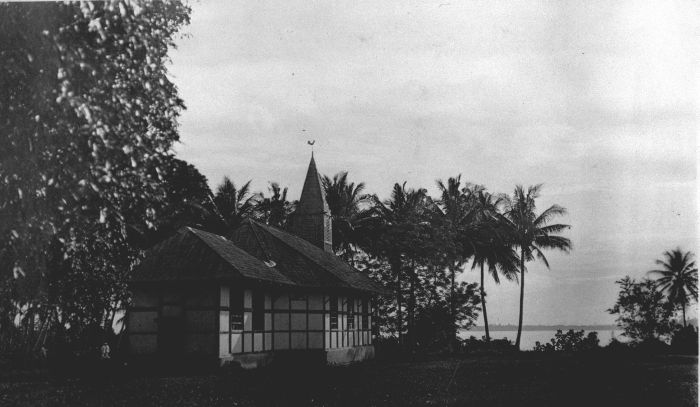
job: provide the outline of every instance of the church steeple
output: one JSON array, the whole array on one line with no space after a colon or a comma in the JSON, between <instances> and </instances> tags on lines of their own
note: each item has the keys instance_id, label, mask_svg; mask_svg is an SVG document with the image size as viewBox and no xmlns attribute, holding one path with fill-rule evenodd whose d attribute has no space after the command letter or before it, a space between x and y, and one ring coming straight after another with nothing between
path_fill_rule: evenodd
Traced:
<instances>
[{"instance_id":1,"label":"church steeple","mask_svg":"<svg viewBox=\"0 0 700 407\"><path fill-rule=\"evenodd\" d=\"M312 153L300 199L292 220L292 230L296 235L329 252L332 252L332 228L330 211L325 196L325 191L322 185L321 178L318 173L314 157Z\"/></svg>"}]
</instances>

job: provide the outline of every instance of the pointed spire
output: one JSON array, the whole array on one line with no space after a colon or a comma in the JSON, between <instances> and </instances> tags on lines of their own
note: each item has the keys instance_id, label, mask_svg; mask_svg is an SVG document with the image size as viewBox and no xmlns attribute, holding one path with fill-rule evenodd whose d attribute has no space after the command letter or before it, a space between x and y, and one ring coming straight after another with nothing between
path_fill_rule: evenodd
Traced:
<instances>
[{"instance_id":1,"label":"pointed spire","mask_svg":"<svg viewBox=\"0 0 700 407\"><path fill-rule=\"evenodd\" d=\"M332 233L330 211L326 199L322 181L317 169L314 157L312 151L312 154L301 195L297 208L292 221L292 231L298 236L329 252L332 252Z\"/></svg>"},{"instance_id":2,"label":"pointed spire","mask_svg":"<svg viewBox=\"0 0 700 407\"><path fill-rule=\"evenodd\" d=\"M325 192L320 175L318 173L315 161L312 153L311 158L302 191L297 211L304 214L316 214L321 213L330 214L329 208L326 201Z\"/></svg>"}]
</instances>

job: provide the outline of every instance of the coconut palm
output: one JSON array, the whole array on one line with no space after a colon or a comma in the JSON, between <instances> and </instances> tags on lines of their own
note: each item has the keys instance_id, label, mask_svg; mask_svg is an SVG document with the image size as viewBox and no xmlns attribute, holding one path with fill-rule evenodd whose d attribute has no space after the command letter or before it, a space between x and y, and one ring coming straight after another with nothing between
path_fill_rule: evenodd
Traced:
<instances>
[{"instance_id":1,"label":"coconut palm","mask_svg":"<svg viewBox=\"0 0 700 407\"><path fill-rule=\"evenodd\" d=\"M472 265L472 269L480 266L480 290L486 340L490 342L490 336L486 304L486 297L484 275L484 267L488 266L488 271L496 284L500 283L499 273L503 275L508 281L517 280L517 272L518 256L510 244L507 225L503 222L499 209L506 198L488 193L484 188L471 191L471 195L474 199L477 209L477 220L481 225L482 238L477 240Z\"/></svg>"},{"instance_id":2,"label":"coconut palm","mask_svg":"<svg viewBox=\"0 0 700 407\"><path fill-rule=\"evenodd\" d=\"M450 312L454 327L453 338L453 346L457 341L456 308L455 298L457 274L469 257L473 255L482 231L477 219L477 211L472 194L478 188L470 188L468 184L462 188L461 175L448 178L446 183L441 180L436 181L440 192L439 206L441 215L436 222L440 231L441 238L444 242L443 246L448 260L448 269L450 277Z\"/></svg>"},{"instance_id":3,"label":"coconut palm","mask_svg":"<svg viewBox=\"0 0 700 407\"><path fill-rule=\"evenodd\" d=\"M244 184L239 188L231 181L229 177L224 177L223 181L218 185L214 194L209 196L209 204L199 206L205 220L205 228L213 232L225 235L229 234L240 225L243 220L253 216L257 202L257 195L251 192L250 185L250 180Z\"/></svg>"},{"instance_id":4,"label":"coconut palm","mask_svg":"<svg viewBox=\"0 0 700 407\"><path fill-rule=\"evenodd\" d=\"M325 192L327 203L331 212L333 233L333 250L347 261L352 261L356 246L361 236L357 231L369 214L363 204L368 202L369 196L362 193L366 185L361 182L357 184L348 181L348 172L341 172L330 178L324 175L322 182Z\"/></svg>"},{"instance_id":5,"label":"coconut palm","mask_svg":"<svg viewBox=\"0 0 700 407\"><path fill-rule=\"evenodd\" d=\"M531 186L525 191L522 186L516 186L513 196L506 201L506 210L503 219L511 234L512 244L520 249L520 294L518 331L516 339L516 345L518 349L520 345L523 317L523 307L525 280L525 263L538 257L549 269L549 263L542 250L555 249L568 253L572 246L570 239L557 234L566 229L570 229L570 225L549 223L554 217L566 215L566 209L557 205L551 206L538 215L536 213L536 200L539 196L542 184Z\"/></svg>"},{"instance_id":6,"label":"coconut palm","mask_svg":"<svg viewBox=\"0 0 700 407\"><path fill-rule=\"evenodd\" d=\"M369 213L371 222L370 233L373 237L373 243L367 246L367 250L373 254L386 258L390 266L395 283L395 291L397 307L397 330L400 344L402 341L403 321L402 304L403 300L402 283L408 257L416 256L420 251L418 245L423 239L419 238L425 225L425 217L427 198L425 189L408 189L405 182L401 184L395 183L390 199L383 201L379 200L377 196L372 196L372 206ZM413 312L411 308L415 305L415 301L409 301L409 318Z\"/></svg>"},{"instance_id":7,"label":"coconut palm","mask_svg":"<svg viewBox=\"0 0 700 407\"><path fill-rule=\"evenodd\" d=\"M684 327L687 326L686 319L686 307L690 299L698 300L698 292L697 288L698 276L698 270L693 259L694 255L690 251L683 253L680 248L674 250L664 252L664 260L656 260L656 264L663 268L650 271L649 274L656 276L655 282L657 289L664 293L670 302L680 307L682 311L683 321Z\"/></svg>"},{"instance_id":8,"label":"coconut palm","mask_svg":"<svg viewBox=\"0 0 700 407\"><path fill-rule=\"evenodd\" d=\"M266 197L261 193L259 195L257 204L255 209L256 213L256 218L266 224L282 228L286 227L288 219L293 211L294 205L287 200L287 187L281 188L277 182L271 182L268 189L270 196Z\"/></svg>"}]
</instances>

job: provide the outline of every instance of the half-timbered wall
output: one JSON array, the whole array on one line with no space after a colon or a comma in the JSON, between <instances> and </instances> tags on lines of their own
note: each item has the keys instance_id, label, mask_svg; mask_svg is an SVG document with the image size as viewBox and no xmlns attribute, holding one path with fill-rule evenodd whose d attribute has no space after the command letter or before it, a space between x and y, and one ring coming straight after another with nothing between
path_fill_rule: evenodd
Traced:
<instances>
[{"instance_id":1,"label":"half-timbered wall","mask_svg":"<svg viewBox=\"0 0 700 407\"><path fill-rule=\"evenodd\" d=\"M127 315L127 331L132 351L137 354L148 354L163 351L210 354L215 354L217 340L215 332L217 321L218 308L215 300L217 296L217 287L213 285L207 286L171 287L137 287L132 290L132 302Z\"/></svg>"},{"instance_id":2,"label":"half-timbered wall","mask_svg":"<svg viewBox=\"0 0 700 407\"><path fill-rule=\"evenodd\" d=\"M329 349L341 348L371 344L371 307L368 299L305 293L274 292L267 290L246 289L238 288L232 285L221 285L219 299L219 356L283 350ZM331 327L331 315L337 316L338 324ZM338 307L337 314L331 306L331 301L337 301ZM349 317L355 322L348 325ZM242 306L238 305L237 301L242 301Z\"/></svg>"}]
</instances>

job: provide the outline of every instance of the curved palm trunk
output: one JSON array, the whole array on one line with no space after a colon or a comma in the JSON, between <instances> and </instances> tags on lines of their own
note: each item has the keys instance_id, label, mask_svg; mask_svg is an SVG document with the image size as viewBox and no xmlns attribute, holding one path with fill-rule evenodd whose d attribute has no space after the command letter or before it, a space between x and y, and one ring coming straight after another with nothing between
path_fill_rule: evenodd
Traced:
<instances>
[{"instance_id":1,"label":"curved palm trunk","mask_svg":"<svg viewBox=\"0 0 700 407\"><path fill-rule=\"evenodd\" d=\"M486 341L489 342L490 340L489 328L487 315L485 295L484 284L484 265L482 261L481 266L480 283L481 299L483 315L485 329Z\"/></svg>"},{"instance_id":2,"label":"curved palm trunk","mask_svg":"<svg viewBox=\"0 0 700 407\"><path fill-rule=\"evenodd\" d=\"M523 314L524 285L524 250L521 246L520 272L520 291L519 312L519 316L518 329L515 346L518 350L520 349L521 335L522 330Z\"/></svg>"}]
</instances>

